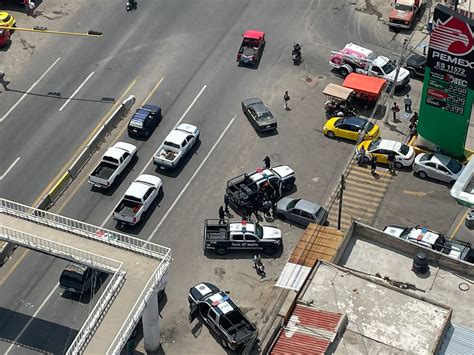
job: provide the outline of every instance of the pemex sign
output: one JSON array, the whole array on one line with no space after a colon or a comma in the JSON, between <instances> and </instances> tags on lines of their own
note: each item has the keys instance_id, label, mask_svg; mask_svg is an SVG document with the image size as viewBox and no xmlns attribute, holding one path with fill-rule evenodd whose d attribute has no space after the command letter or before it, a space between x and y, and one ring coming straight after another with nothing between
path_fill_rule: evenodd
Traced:
<instances>
[{"instance_id":1,"label":"pemex sign","mask_svg":"<svg viewBox=\"0 0 474 355\"><path fill-rule=\"evenodd\" d=\"M421 137L439 146L443 152L455 157L461 158L464 154L465 141L467 136L474 94L474 21L457 13L442 5L437 5L433 15L433 27L430 40L419 119L418 132Z\"/></svg>"}]
</instances>

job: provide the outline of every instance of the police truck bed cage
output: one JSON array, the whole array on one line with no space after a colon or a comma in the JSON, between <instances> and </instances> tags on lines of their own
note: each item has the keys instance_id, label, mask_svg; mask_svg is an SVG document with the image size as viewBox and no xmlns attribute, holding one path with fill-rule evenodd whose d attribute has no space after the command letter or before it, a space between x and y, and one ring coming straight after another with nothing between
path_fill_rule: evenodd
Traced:
<instances>
[{"instance_id":1,"label":"police truck bed cage","mask_svg":"<svg viewBox=\"0 0 474 355\"><path fill-rule=\"evenodd\" d=\"M235 205L243 207L251 207L251 198L256 195L259 191L257 184L251 179L250 180L249 174L245 173L231 179L227 181L226 195L228 195L230 201Z\"/></svg>"},{"instance_id":2,"label":"police truck bed cage","mask_svg":"<svg viewBox=\"0 0 474 355\"><path fill-rule=\"evenodd\" d=\"M229 223L228 219L224 220L224 223L219 223L220 219L206 219L204 228L205 240L224 240L228 238L229 227Z\"/></svg>"}]
</instances>

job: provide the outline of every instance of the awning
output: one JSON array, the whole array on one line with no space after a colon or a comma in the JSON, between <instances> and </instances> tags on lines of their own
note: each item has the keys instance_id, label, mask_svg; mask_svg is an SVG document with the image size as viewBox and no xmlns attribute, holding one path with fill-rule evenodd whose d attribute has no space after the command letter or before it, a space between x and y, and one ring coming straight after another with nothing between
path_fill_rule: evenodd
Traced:
<instances>
[{"instance_id":1,"label":"awning","mask_svg":"<svg viewBox=\"0 0 474 355\"><path fill-rule=\"evenodd\" d=\"M329 83L325 88L322 93L329 96L335 97L342 100L347 100L353 92L353 90L349 88L344 87L340 85Z\"/></svg>"},{"instance_id":2,"label":"awning","mask_svg":"<svg viewBox=\"0 0 474 355\"><path fill-rule=\"evenodd\" d=\"M369 96L379 96L383 90L386 80L377 77L373 77L357 73L350 73L346 78L343 83L344 87L352 89L357 92L365 94Z\"/></svg>"}]
</instances>

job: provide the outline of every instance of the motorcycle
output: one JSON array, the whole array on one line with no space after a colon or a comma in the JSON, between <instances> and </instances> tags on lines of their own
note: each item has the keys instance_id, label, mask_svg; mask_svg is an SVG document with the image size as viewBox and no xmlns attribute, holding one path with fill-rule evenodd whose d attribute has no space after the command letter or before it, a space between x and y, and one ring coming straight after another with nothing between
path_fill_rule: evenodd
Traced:
<instances>
[{"instance_id":1,"label":"motorcycle","mask_svg":"<svg viewBox=\"0 0 474 355\"><path fill-rule=\"evenodd\" d=\"M135 0L128 0L126 4L126 11L128 12L132 10L136 10L137 8L137 1Z\"/></svg>"},{"instance_id":2,"label":"motorcycle","mask_svg":"<svg viewBox=\"0 0 474 355\"><path fill-rule=\"evenodd\" d=\"M298 65L302 62L301 47L297 42L293 47L292 54L293 63L294 65Z\"/></svg>"}]
</instances>

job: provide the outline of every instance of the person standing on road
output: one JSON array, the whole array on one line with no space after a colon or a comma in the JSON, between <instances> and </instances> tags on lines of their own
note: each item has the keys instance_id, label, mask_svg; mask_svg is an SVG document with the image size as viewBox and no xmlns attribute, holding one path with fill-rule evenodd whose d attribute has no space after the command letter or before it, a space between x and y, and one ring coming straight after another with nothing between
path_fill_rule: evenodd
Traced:
<instances>
[{"instance_id":1,"label":"person standing on road","mask_svg":"<svg viewBox=\"0 0 474 355\"><path fill-rule=\"evenodd\" d=\"M363 165L365 157L365 151L366 153L364 146L362 145L359 151L358 158L358 164L359 166Z\"/></svg>"},{"instance_id":2,"label":"person standing on road","mask_svg":"<svg viewBox=\"0 0 474 355\"><path fill-rule=\"evenodd\" d=\"M416 112L415 111L410 119L411 126L412 125L417 125L418 120L419 116L418 118L418 113Z\"/></svg>"},{"instance_id":3,"label":"person standing on road","mask_svg":"<svg viewBox=\"0 0 474 355\"><path fill-rule=\"evenodd\" d=\"M219 211L219 224L224 224L225 212L223 206L220 206Z\"/></svg>"},{"instance_id":4,"label":"person standing on road","mask_svg":"<svg viewBox=\"0 0 474 355\"><path fill-rule=\"evenodd\" d=\"M389 153L388 156L387 160L388 162L389 171L391 174L395 174L395 155L393 153Z\"/></svg>"},{"instance_id":5,"label":"person standing on road","mask_svg":"<svg viewBox=\"0 0 474 355\"><path fill-rule=\"evenodd\" d=\"M283 96L284 102L284 109L287 110L289 109L288 102L290 99L290 95L289 97L288 91L285 91L284 98Z\"/></svg>"},{"instance_id":6,"label":"person standing on road","mask_svg":"<svg viewBox=\"0 0 474 355\"><path fill-rule=\"evenodd\" d=\"M376 172L376 158L377 157L373 156L370 161L371 170L371 174L374 175Z\"/></svg>"},{"instance_id":7,"label":"person standing on road","mask_svg":"<svg viewBox=\"0 0 474 355\"><path fill-rule=\"evenodd\" d=\"M405 111L407 113L411 113L412 111L411 107L412 105L412 100L409 95L408 93L404 99Z\"/></svg>"},{"instance_id":8,"label":"person standing on road","mask_svg":"<svg viewBox=\"0 0 474 355\"><path fill-rule=\"evenodd\" d=\"M226 214L229 214L229 209L228 207L229 203L229 199L227 194L225 194L224 197L224 204L225 208L224 210Z\"/></svg>"},{"instance_id":9,"label":"person standing on road","mask_svg":"<svg viewBox=\"0 0 474 355\"><path fill-rule=\"evenodd\" d=\"M265 168L268 169L270 168L270 165L271 161L269 156L265 156L265 159L264 157L263 161L265 165Z\"/></svg>"},{"instance_id":10,"label":"person standing on road","mask_svg":"<svg viewBox=\"0 0 474 355\"><path fill-rule=\"evenodd\" d=\"M393 122L397 122L397 114L400 110L400 109L396 102L394 102L392 108L391 106L391 110L393 115Z\"/></svg>"},{"instance_id":11,"label":"person standing on road","mask_svg":"<svg viewBox=\"0 0 474 355\"><path fill-rule=\"evenodd\" d=\"M0 71L0 83L6 91L9 90L7 86L9 83L9 81L7 81L4 79L5 73L2 71Z\"/></svg>"}]
</instances>

